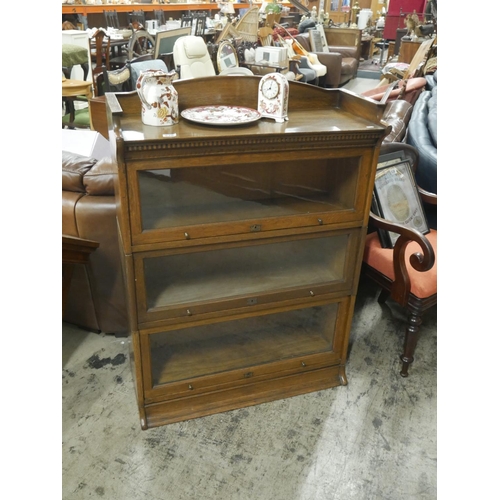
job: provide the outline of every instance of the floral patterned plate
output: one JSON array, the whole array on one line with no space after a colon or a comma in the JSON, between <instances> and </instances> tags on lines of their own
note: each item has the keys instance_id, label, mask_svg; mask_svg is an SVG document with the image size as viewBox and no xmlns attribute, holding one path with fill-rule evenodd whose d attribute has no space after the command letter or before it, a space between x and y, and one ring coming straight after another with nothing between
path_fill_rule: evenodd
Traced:
<instances>
[{"instance_id":1,"label":"floral patterned plate","mask_svg":"<svg viewBox=\"0 0 500 500\"><path fill-rule=\"evenodd\" d=\"M260 119L261 115L257 110L249 108L237 106L232 106L217 105L213 106L203 106L186 109L181 112L182 117L190 121L201 124L220 126L233 126L251 123Z\"/></svg>"}]
</instances>

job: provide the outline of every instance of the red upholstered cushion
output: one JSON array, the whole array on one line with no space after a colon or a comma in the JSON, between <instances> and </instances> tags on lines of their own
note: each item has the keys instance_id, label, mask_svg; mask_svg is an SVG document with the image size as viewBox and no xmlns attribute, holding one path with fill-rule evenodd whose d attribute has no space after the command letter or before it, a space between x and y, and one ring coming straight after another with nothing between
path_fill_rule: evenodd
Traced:
<instances>
[{"instance_id":1,"label":"red upholstered cushion","mask_svg":"<svg viewBox=\"0 0 500 500\"><path fill-rule=\"evenodd\" d=\"M407 85L405 90L405 94L410 94L411 92L415 92L420 91L425 88L426 83L426 79L421 77L407 79ZM390 84L386 84L366 91L361 94L362 96L370 98L377 101L381 100ZM397 98L400 94L403 81L401 80L395 88L391 92L389 96L388 100L392 100Z\"/></svg>"},{"instance_id":2,"label":"red upholstered cushion","mask_svg":"<svg viewBox=\"0 0 500 500\"><path fill-rule=\"evenodd\" d=\"M408 271L411 282L411 293L417 297L422 299L428 297L437 293L437 231L431 229L431 232L425 235L435 252L435 262L433 266L429 271L423 272L416 271L409 263L409 258L411 254L421 250L419 245L413 242L408 245L405 253ZM386 249L381 247L378 234L375 232L367 235L363 260L366 264L375 269L392 280L394 280L393 259L393 249Z\"/></svg>"}]
</instances>

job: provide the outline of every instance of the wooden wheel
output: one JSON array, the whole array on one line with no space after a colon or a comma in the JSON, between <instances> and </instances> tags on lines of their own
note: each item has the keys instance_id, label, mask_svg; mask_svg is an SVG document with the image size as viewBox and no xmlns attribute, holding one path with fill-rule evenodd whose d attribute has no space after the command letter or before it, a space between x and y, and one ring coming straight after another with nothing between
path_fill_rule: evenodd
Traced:
<instances>
[{"instance_id":1,"label":"wooden wheel","mask_svg":"<svg viewBox=\"0 0 500 500\"><path fill-rule=\"evenodd\" d=\"M154 53L155 39L145 30L141 30L134 31L134 32L130 40L128 48L128 60L132 60L140 56Z\"/></svg>"}]
</instances>

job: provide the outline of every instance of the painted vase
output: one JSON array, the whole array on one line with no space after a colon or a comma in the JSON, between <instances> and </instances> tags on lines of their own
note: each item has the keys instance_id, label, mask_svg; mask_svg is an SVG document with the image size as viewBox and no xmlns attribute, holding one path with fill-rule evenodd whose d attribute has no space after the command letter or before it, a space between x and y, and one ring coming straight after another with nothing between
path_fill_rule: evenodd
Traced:
<instances>
[{"instance_id":1,"label":"painted vase","mask_svg":"<svg viewBox=\"0 0 500 500\"><path fill-rule=\"evenodd\" d=\"M142 103L142 121L145 125L160 126L166 126L175 124L179 122L178 103L178 94L172 83L173 79L176 75L175 71L166 73L162 70L146 70L140 74L136 84L137 93Z\"/></svg>"}]
</instances>

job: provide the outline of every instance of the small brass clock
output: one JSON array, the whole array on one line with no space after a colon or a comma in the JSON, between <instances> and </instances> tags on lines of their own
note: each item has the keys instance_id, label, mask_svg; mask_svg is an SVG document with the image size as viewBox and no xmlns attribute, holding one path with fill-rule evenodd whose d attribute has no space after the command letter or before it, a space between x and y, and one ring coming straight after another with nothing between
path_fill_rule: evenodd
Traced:
<instances>
[{"instance_id":1,"label":"small brass clock","mask_svg":"<svg viewBox=\"0 0 500 500\"><path fill-rule=\"evenodd\" d=\"M289 82L283 74L275 72L264 75L261 79L258 90L258 110L261 114L261 116L274 119L276 122L281 123L288 119Z\"/></svg>"}]
</instances>

